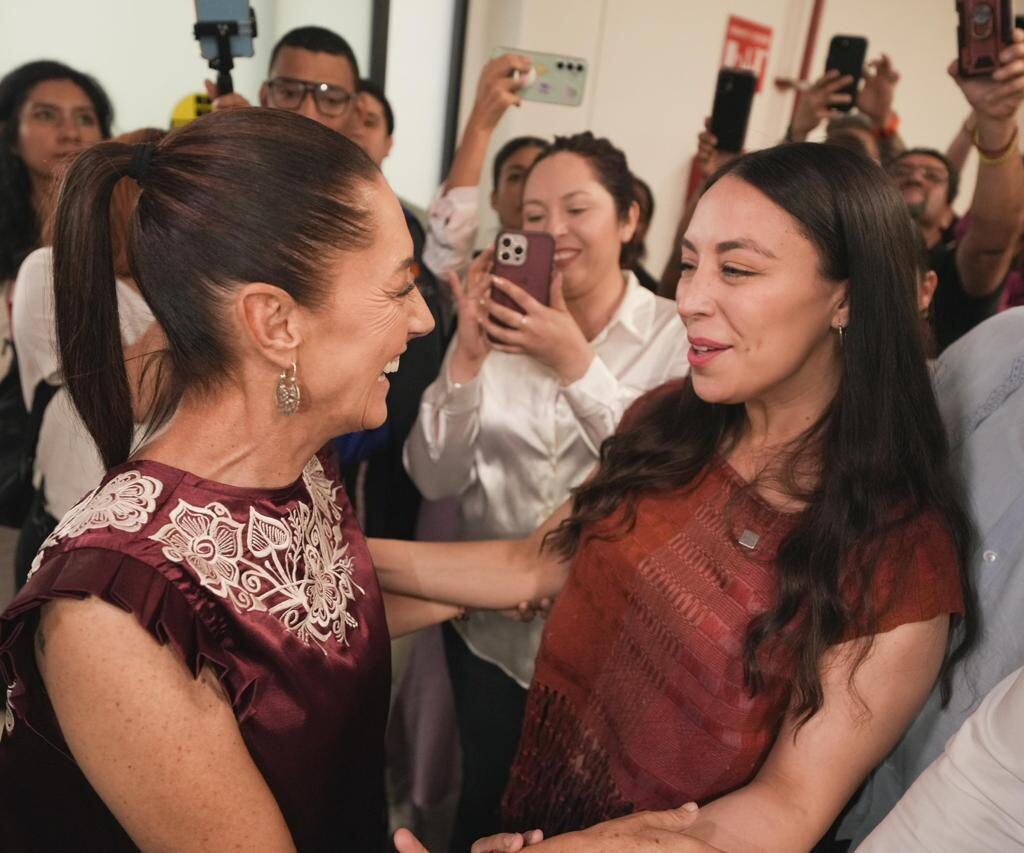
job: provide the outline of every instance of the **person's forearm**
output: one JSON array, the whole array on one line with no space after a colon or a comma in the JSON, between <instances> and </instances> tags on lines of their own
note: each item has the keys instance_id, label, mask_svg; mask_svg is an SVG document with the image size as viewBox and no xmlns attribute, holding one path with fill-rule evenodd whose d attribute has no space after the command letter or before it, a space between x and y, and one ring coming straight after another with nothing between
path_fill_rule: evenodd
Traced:
<instances>
[{"instance_id":1,"label":"person's forearm","mask_svg":"<svg viewBox=\"0 0 1024 853\"><path fill-rule=\"evenodd\" d=\"M786 853L797 850L810 850L829 827L827 822L824 826L803 808L798 797L786 797L771 783L755 780L749 784L701 808L696 821L685 833L706 842L728 853Z\"/></svg>"},{"instance_id":2,"label":"person's forearm","mask_svg":"<svg viewBox=\"0 0 1024 853\"><path fill-rule=\"evenodd\" d=\"M426 627L441 623L457 617L462 613L462 608L453 605L385 592L383 598L389 633L393 640Z\"/></svg>"},{"instance_id":3,"label":"person's forearm","mask_svg":"<svg viewBox=\"0 0 1024 853\"><path fill-rule=\"evenodd\" d=\"M987 162L983 157L980 163L971 208L971 221L958 249L957 261L964 289L969 294L976 297L986 296L997 289L1008 271L1021 229L1021 210L1024 205L1024 169L1014 136L1017 124L1012 120L995 120L979 115L977 133L981 147L989 151L999 152L1012 142L1013 150L998 162Z\"/></svg>"},{"instance_id":4,"label":"person's forearm","mask_svg":"<svg viewBox=\"0 0 1024 853\"><path fill-rule=\"evenodd\" d=\"M952 166L958 173L962 173L973 146L974 118L972 114L961 126L947 149L946 156Z\"/></svg>"},{"instance_id":5,"label":"person's forearm","mask_svg":"<svg viewBox=\"0 0 1024 853\"><path fill-rule=\"evenodd\" d=\"M418 597L460 606L484 609L510 609L525 601L537 601L554 593L541 583L541 568L546 559L538 555L536 545L530 540L502 540L442 543L371 539L369 545L381 587L387 592Z\"/></svg>"},{"instance_id":6,"label":"person's forearm","mask_svg":"<svg viewBox=\"0 0 1024 853\"><path fill-rule=\"evenodd\" d=\"M468 122L461 141L455 155L445 183L445 190L466 186L479 186L484 163L494 128L484 126L471 116Z\"/></svg>"}]
</instances>

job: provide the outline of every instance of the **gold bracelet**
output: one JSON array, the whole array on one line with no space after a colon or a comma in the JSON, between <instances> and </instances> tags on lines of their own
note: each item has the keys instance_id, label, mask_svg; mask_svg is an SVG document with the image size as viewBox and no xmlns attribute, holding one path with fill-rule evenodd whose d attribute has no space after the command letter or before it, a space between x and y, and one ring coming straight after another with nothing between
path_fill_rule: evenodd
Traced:
<instances>
[{"instance_id":1,"label":"gold bracelet","mask_svg":"<svg viewBox=\"0 0 1024 853\"><path fill-rule=\"evenodd\" d=\"M983 148L980 143L980 129L976 128L972 138L973 143L979 154L979 163L986 165L999 165L1006 161L1017 154L1016 145L1018 134L1018 130L1015 126L1010 140L1002 150L991 150Z\"/></svg>"}]
</instances>

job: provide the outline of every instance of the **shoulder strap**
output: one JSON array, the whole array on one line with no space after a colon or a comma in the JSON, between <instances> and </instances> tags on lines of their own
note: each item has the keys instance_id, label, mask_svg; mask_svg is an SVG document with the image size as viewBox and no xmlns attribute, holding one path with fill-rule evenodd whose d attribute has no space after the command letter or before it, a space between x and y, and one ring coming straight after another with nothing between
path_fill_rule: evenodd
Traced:
<instances>
[{"instance_id":1,"label":"shoulder strap","mask_svg":"<svg viewBox=\"0 0 1024 853\"><path fill-rule=\"evenodd\" d=\"M34 392L32 406L29 416L28 428L25 433L25 452L27 457L34 459L43 417L46 409L50 402L61 386L57 385L52 385L44 380L38 383Z\"/></svg>"}]
</instances>

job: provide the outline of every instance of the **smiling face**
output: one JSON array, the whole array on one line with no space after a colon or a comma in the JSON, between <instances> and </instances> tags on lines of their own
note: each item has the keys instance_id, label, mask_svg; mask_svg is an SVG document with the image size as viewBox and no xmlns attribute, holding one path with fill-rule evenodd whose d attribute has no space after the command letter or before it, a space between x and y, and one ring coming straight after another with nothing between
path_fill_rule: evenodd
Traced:
<instances>
[{"instance_id":1,"label":"smiling face","mask_svg":"<svg viewBox=\"0 0 1024 853\"><path fill-rule=\"evenodd\" d=\"M564 292L567 298L581 297L594 287L616 279L622 243L628 241L634 232L638 207L634 204L629 222L620 221L613 197L597 178L586 159L576 153L560 152L544 159L530 172L524 192L523 230L548 232L555 239L555 268L562 273Z\"/></svg>"},{"instance_id":2,"label":"smiling face","mask_svg":"<svg viewBox=\"0 0 1024 853\"><path fill-rule=\"evenodd\" d=\"M380 426L387 418L386 398L389 386L386 374L397 369L397 360L411 339L430 332L435 324L414 280L411 237L397 198L381 176L370 190L373 195L368 204L377 218L377 235L369 249L347 253L332 263L327 279L328 297L324 304L314 309L302 309L302 343L299 349L299 381L312 409L318 411L329 428L325 433L335 435Z\"/></svg>"},{"instance_id":3,"label":"smiling face","mask_svg":"<svg viewBox=\"0 0 1024 853\"><path fill-rule=\"evenodd\" d=\"M25 164L32 179L45 181L73 155L102 139L102 130L92 101L79 86L67 79L42 81L33 87L19 113L16 152Z\"/></svg>"},{"instance_id":4,"label":"smiling face","mask_svg":"<svg viewBox=\"0 0 1024 853\"><path fill-rule=\"evenodd\" d=\"M831 399L837 387L840 368L839 340L834 326L847 324L844 283L829 281L821 276L821 260L815 246L803 235L796 220L751 185L736 177L726 175L711 187L699 201L683 242L681 275L677 292L678 309L689 335L691 372L694 389L704 401L720 403L793 404L805 399Z\"/></svg>"}]
</instances>

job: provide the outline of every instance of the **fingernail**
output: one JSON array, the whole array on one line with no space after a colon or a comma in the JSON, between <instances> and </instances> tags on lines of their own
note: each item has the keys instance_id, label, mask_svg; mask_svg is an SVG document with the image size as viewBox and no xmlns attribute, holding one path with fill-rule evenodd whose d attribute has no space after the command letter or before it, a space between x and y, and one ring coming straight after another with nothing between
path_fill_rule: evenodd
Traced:
<instances>
[{"instance_id":1,"label":"fingernail","mask_svg":"<svg viewBox=\"0 0 1024 853\"><path fill-rule=\"evenodd\" d=\"M694 802L688 802L681 807L688 812L694 812L698 811L698 805Z\"/></svg>"}]
</instances>

